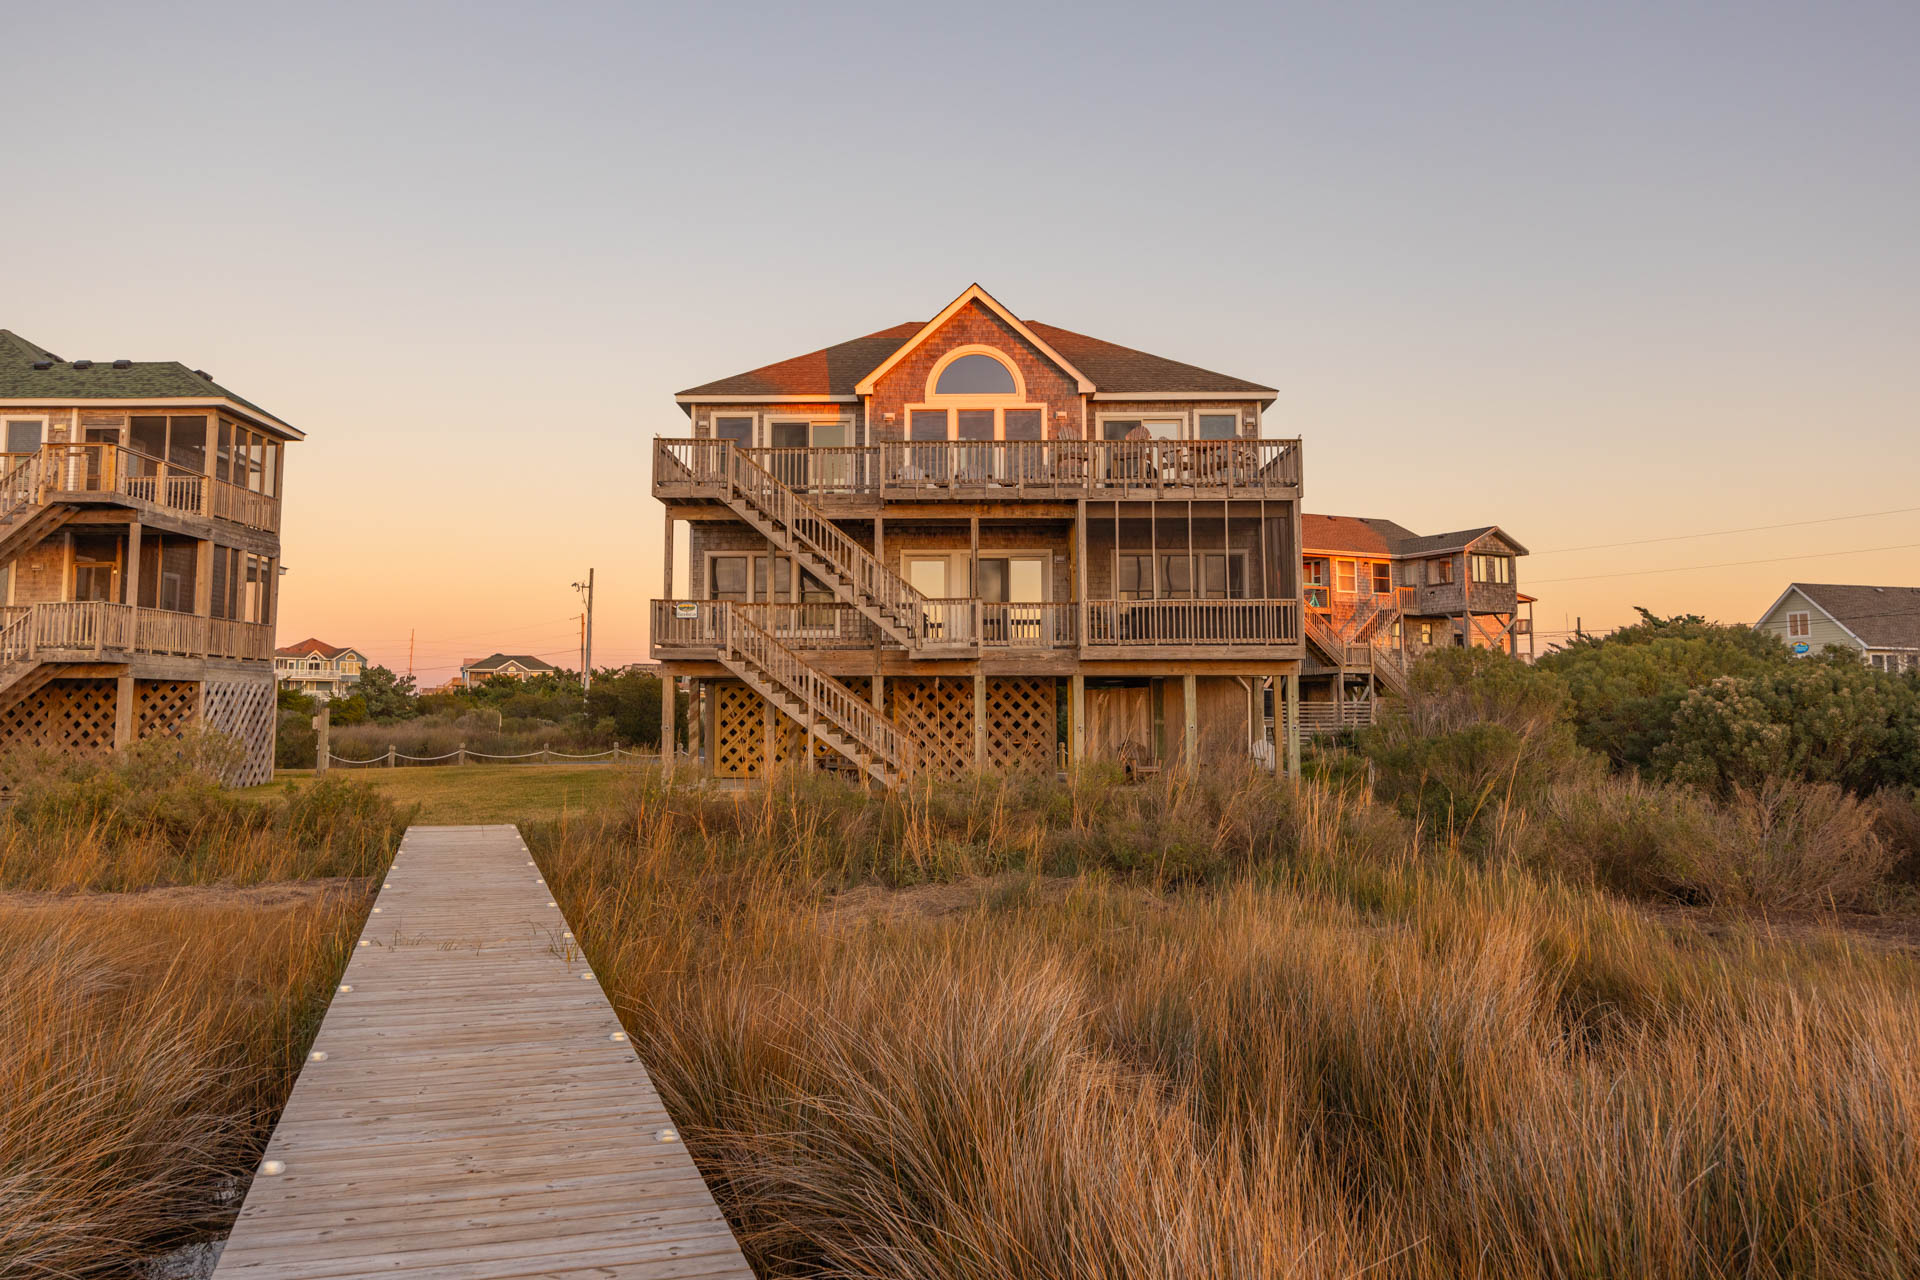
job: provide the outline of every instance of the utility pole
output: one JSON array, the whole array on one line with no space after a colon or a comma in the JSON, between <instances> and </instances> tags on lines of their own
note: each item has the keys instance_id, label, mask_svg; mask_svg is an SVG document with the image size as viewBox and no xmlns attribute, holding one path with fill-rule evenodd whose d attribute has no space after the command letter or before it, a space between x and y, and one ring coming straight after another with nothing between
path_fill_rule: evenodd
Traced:
<instances>
[{"instance_id":1,"label":"utility pole","mask_svg":"<svg viewBox=\"0 0 1920 1280\"><path fill-rule=\"evenodd\" d=\"M590 567L585 583L576 582L572 584L575 590L583 594L585 602L585 609L583 629L583 643L582 672L583 696L590 692L591 674L592 623L594 599L594 569Z\"/></svg>"},{"instance_id":2,"label":"utility pole","mask_svg":"<svg viewBox=\"0 0 1920 1280\"><path fill-rule=\"evenodd\" d=\"M409 644L409 655L407 675L411 679L414 673L415 637L416 633L414 629L410 629Z\"/></svg>"}]
</instances>

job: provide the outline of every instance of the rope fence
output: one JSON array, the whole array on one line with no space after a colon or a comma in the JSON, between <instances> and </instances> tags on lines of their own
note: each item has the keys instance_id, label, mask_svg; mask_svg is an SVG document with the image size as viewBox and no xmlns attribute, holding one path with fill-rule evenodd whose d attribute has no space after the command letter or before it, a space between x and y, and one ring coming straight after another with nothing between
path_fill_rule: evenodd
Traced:
<instances>
[{"instance_id":1,"label":"rope fence","mask_svg":"<svg viewBox=\"0 0 1920 1280\"><path fill-rule=\"evenodd\" d=\"M485 753L462 747L450 752L431 756L417 756L401 753L391 746L387 752L365 759L357 759L328 752L329 767L360 768L390 768L406 766L445 766L450 762L455 765L484 762L503 763L595 763L616 764L624 757L631 760L657 760L658 750L636 750L616 747L604 751L589 753L571 753L548 748L526 753L508 754Z\"/></svg>"}]
</instances>

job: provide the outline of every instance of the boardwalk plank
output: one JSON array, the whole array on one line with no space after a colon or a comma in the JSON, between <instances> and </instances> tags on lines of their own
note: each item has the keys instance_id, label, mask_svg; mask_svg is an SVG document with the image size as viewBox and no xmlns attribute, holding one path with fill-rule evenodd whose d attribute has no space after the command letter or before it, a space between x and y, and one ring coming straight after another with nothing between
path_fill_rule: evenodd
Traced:
<instances>
[{"instance_id":1,"label":"boardwalk plank","mask_svg":"<svg viewBox=\"0 0 1920 1280\"><path fill-rule=\"evenodd\" d=\"M214 1279L332 1280L346 1276L463 1277L481 1280L582 1276L659 1280L748 1280L752 1274L630 1044L613 1038L619 1022L513 827L411 827L362 934L313 1046L325 1058L306 1063L265 1154L284 1171L255 1177Z\"/></svg>"}]
</instances>

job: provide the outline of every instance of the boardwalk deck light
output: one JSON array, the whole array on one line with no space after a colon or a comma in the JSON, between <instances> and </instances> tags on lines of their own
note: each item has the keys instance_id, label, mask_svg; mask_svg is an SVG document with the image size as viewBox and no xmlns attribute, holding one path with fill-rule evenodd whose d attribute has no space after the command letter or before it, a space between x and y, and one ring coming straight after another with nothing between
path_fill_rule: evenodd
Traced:
<instances>
[{"instance_id":1,"label":"boardwalk deck light","mask_svg":"<svg viewBox=\"0 0 1920 1280\"><path fill-rule=\"evenodd\" d=\"M285 1164L278 1160L265 1160L260 1167L261 1174L268 1176L277 1176L284 1172Z\"/></svg>"},{"instance_id":2,"label":"boardwalk deck light","mask_svg":"<svg viewBox=\"0 0 1920 1280\"><path fill-rule=\"evenodd\" d=\"M669 1128L663 1128L657 1132L656 1136L658 1141L662 1143L674 1143L680 1140L676 1130Z\"/></svg>"},{"instance_id":3,"label":"boardwalk deck light","mask_svg":"<svg viewBox=\"0 0 1920 1280\"><path fill-rule=\"evenodd\" d=\"M338 988L339 993L348 993L352 992L353 988L351 984L341 984Z\"/></svg>"},{"instance_id":4,"label":"boardwalk deck light","mask_svg":"<svg viewBox=\"0 0 1920 1280\"><path fill-rule=\"evenodd\" d=\"M309 1061L317 1063L326 1061L328 1057L327 1051L315 1050L308 1055Z\"/></svg>"},{"instance_id":5,"label":"boardwalk deck light","mask_svg":"<svg viewBox=\"0 0 1920 1280\"><path fill-rule=\"evenodd\" d=\"M623 1031L616 1031L610 1034L610 1040L617 1042L623 1042L628 1039L627 1034Z\"/></svg>"}]
</instances>

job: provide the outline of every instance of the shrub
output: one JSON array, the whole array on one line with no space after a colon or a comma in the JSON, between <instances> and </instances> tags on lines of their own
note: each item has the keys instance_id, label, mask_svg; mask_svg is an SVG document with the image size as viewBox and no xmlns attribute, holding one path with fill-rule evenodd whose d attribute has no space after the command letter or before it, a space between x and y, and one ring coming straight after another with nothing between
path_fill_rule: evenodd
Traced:
<instances>
[{"instance_id":1,"label":"shrub","mask_svg":"<svg viewBox=\"0 0 1920 1280\"><path fill-rule=\"evenodd\" d=\"M1437 652L1413 666L1406 697L1390 704L1381 724L1361 735L1361 748L1376 768L1376 786L1381 796L1437 833L1481 845L1519 808L1531 807L1555 783L1587 767L1568 724L1565 688L1555 676L1488 649L1459 648Z\"/></svg>"},{"instance_id":2,"label":"shrub","mask_svg":"<svg viewBox=\"0 0 1920 1280\"><path fill-rule=\"evenodd\" d=\"M1604 755L1617 767L1647 768L1669 736L1674 711L1689 692L1724 676L1750 676L1792 662L1784 643L1750 627L1707 623L1698 616L1658 617L1641 608L1641 622L1603 637L1579 640L1544 656L1537 665L1561 678L1568 691L1571 717L1579 744Z\"/></svg>"},{"instance_id":3,"label":"shrub","mask_svg":"<svg viewBox=\"0 0 1920 1280\"><path fill-rule=\"evenodd\" d=\"M1862 908L1875 905L1899 856L1874 830L1881 811L1834 786L1771 778L1753 791L1740 787L1719 798L1684 785L1652 783L1633 778L1589 777L1555 787L1523 842L1537 865L1634 896L1659 896L1731 910L1776 911L1815 908Z\"/></svg>"},{"instance_id":4,"label":"shrub","mask_svg":"<svg viewBox=\"0 0 1920 1280\"><path fill-rule=\"evenodd\" d=\"M1920 785L1920 756L1911 747L1920 728L1920 685L1873 671L1850 655L1836 653L1826 657L1792 662L1747 677L1723 677L1687 695L1675 708L1667 740L1654 752L1653 764L1663 775L1723 792L1733 787L1757 788L1770 779L1791 777L1839 785L1862 795L1884 785Z\"/></svg>"}]
</instances>

